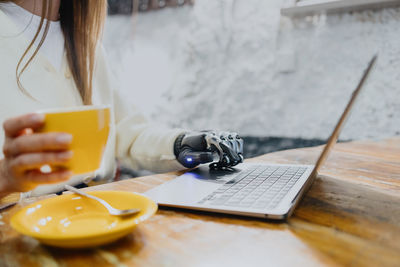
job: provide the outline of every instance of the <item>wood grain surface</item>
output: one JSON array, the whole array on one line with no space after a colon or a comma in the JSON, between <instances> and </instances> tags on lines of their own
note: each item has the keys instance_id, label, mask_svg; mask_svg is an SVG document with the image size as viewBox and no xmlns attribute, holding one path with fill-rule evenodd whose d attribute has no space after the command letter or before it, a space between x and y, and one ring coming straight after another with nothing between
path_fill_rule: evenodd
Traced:
<instances>
[{"instance_id":1,"label":"wood grain surface","mask_svg":"<svg viewBox=\"0 0 400 267\"><path fill-rule=\"evenodd\" d=\"M287 222L279 223L257 219L209 213L161 208L151 219L140 225L128 236L110 245L86 250L65 250L43 246L33 239L16 233L8 224L10 216L22 207L18 205L2 213L0 229L0 266L165 266L400 266L400 137L381 141L361 141L337 144L310 190L306 195L293 215ZM175 177L181 173L169 173L138 178L88 188L85 190L116 190L142 192ZM313 164L321 150L321 146L273 153L249 160L276 163L292 163Z\"/></svg>"}]
</instances>

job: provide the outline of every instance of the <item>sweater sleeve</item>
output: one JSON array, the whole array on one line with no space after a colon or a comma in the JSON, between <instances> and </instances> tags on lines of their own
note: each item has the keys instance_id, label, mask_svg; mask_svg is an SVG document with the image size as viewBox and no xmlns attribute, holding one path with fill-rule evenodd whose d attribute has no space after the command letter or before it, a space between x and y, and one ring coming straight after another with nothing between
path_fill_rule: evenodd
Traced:
<instances>
[{"instance_id":1,"label":"sweater sleeve","mask_svg":"<svg viewBox=\"0 0 400 267\"><path fill-rule=\"evenodd\" d=\"M126 103L117 90L112 87L112 83L110 83L112 92L114 112L116 128L116 157L123 163L136 170L148 170L156 172L165 172L185 169L177 160L173 150L175 139L185 131L182 129L171 129L165 126L149 122L147 119L134 105ZM104 51L102 49L102 55L99 63L107 68ZM107 69L103 73L110 73Z\"/></svg>"},{"instance_id":2,"label":"sweater sleeve","mask_svg":"<svg viewBox=\"0 0 400 267\"><path fill-rule=\"evenodd\" d=\"M167 127L150 123L146 119L138 110L131 108L129 113L116 119L116 149L117 157L124 163L137 170L144 169L159 172L163 172L183 169L183 166L177 161L173 150L175 139L185 131L178 129L170 129ZM114 105L120 109L122 100L118 95L114 95ZM116 114L119 112L116 109Z\"/></svg>"}]
</instances>

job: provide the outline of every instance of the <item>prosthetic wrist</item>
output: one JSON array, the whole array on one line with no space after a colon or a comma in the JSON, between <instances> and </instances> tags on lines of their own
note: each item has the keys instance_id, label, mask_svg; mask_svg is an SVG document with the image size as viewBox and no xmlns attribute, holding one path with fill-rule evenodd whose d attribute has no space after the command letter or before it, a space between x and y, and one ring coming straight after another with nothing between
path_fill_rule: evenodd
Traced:
<instances>
[{"instance_id":1,"label":"prosthetic wrist","mask_svg":"<svg viewBox=\"0 0 400 267\"><path fill-rule=\"evenodd\" d=\"M220 169L232 167L243 161L243 140L236 133L226 132L203 131L201 132L192 132L180 135L176 140L174 146L174 152L179 162L184 166L188 168L192 168L200 164L212 162L209 168Z\"/></svg>"}]
</instances>

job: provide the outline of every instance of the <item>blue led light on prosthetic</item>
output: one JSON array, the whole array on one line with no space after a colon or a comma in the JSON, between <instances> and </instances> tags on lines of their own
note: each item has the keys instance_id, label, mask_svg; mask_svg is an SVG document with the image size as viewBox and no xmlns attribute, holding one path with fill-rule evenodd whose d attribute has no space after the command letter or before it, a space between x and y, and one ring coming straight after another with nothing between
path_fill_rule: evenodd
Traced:
<instances>
[{"instance_id":1,"label":"blue led light on prosthetic","mask_svg":"<svg viewBox=\"0 0 400 267\"><path fill-rule=\"evenodd\" d=\"M187 159L186 157L186 161L190 163L194 160L190 157L188 157Z\"/></svg>"}]
</instances>

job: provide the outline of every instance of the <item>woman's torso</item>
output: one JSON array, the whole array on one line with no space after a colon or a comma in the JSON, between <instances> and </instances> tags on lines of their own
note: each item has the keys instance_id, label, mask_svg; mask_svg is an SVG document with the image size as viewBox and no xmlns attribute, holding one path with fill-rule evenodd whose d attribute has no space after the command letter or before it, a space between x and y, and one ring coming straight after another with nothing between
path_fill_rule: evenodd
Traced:
<instances>
[{"instance_id":1,"label":"woman's torso","mask_svg":"<svg viewBox=\"0 0 400 267\"><path fill-rule=\"evenodd\" d=\"M81 97L75 85L74 80L69 70L63 46L60 53L59 47L53 51L48 51L54 45L60 45L59 32L52 32L46 39L44 44L23 73L20 78L21 84L26 93L24 93L18 85L16 75L17 64L30 42L32 30L21 29L21 25L19 26L0 7L0 78L1 82L0 99L0 122L1 124L8 118L40 110L67 107L79 106L83 105ZM108 80L108 76L101 49L99 49L93 80L93 104L109 105L113 108L113 97ZM105 154L101 172L101 176L106 177L112 177L115 169L114 159L115 155L115 125L112 123L111 133ZM2 146L4 142L4 133L0 130L0 145ZM33 23L27 27L34 27L38 23ZM61 58L52 61L52 56ZM0 158L3 157L1 150L0 152ZM35 50L35 46L30 53ZM26 57L29 58L30 54Z\"/></svg>"}]
</instances>

